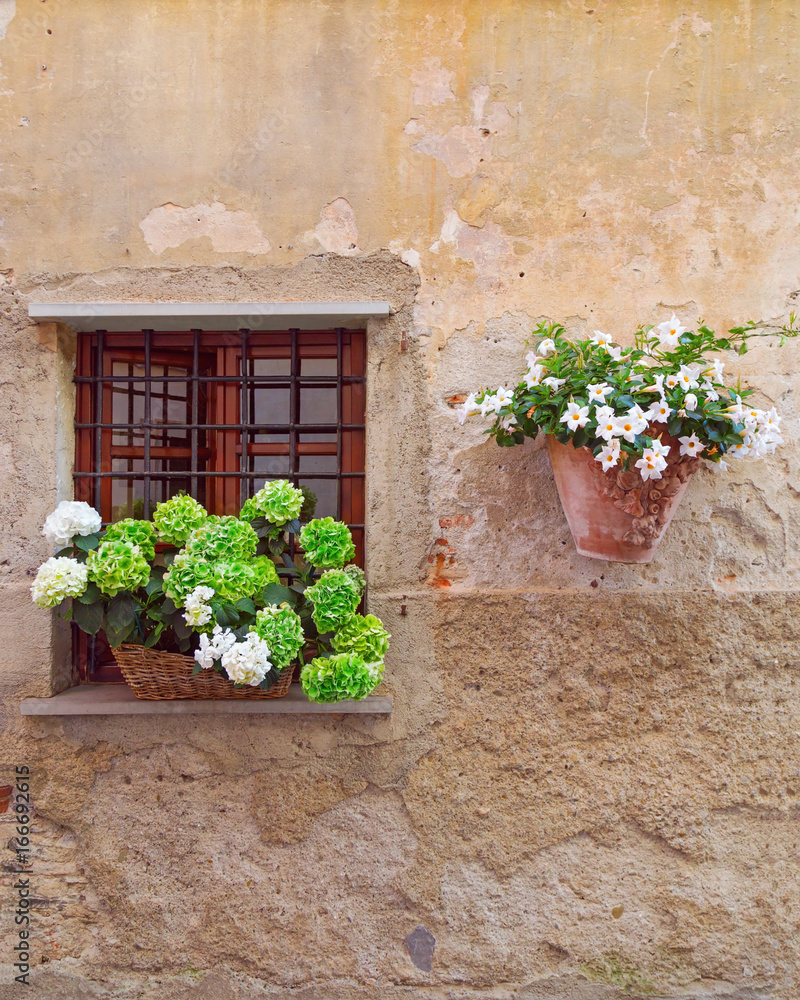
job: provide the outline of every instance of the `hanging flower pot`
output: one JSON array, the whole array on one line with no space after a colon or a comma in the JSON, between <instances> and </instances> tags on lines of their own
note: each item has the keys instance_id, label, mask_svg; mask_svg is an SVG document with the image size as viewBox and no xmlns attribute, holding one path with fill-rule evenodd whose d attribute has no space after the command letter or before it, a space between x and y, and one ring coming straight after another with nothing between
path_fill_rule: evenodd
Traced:
<instances>
[{"instance_id":1,"label":"hanging flower pot","mask_svg":"<svg viewBox=\"0 0 800 1000\"><path fill-rule=\"evenodd\" d=\"M551 434L547 438L548 451L559 495L578 553L589 558L625 562L650 562L663 534L675 514L692 475L700 465L700 459L679 455L679 444L673 439L661 439L670 449L666 468L662 470L662 478L644 480L637 469L615 467L604 470L587 447L575 448L570 444L561 444Z\"/></svg>"},{"instance_id":2,"label":"hanging flower pot","mask_svg":"<svg viewBox=\"0 0 800 1000\"><path fill-rule=\"evenodd\" d=\"M744 355L749 337L774 335L753 324L731 329L726 338L703 326L693 333L674 316L657 327L639 327L634 346L622 348L598 330L592 339L568 341L562 325L542 321L536 329L537 346L525 356L529 366L515 389L500 388L469 395L459 411L459 421L478 414L494 421L487 431L502 446L513 446L544 432L558 489L578 552L588 557L612 561L649 562L701 458L725 471L729 457L758 459L773 453L782 440L778 412L761 410L743 401L755 390L726 386L722 376L724 363L707 355L734 348ZM776 329L781 340L800 335L794 313L787 324Z\"/></svg>"}]
</instances>

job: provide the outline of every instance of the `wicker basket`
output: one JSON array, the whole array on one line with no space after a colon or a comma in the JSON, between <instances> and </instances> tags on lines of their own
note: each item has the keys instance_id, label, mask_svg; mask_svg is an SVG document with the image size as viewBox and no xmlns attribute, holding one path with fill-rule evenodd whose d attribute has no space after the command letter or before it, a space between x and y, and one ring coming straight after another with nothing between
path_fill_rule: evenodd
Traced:
<instances>
[{"instance_id":1,"label":"wicker basket","mask_svg":"<svg viewBox=\"0 0 800 1000\"><path fill-rule=\"evenodd\" d=\"M248 686L237 689L232 682L215 670L204 670L193 676L195 661L192 657L145 648L141 646L122 644L113 654L127 683L138 698L153 700L184 699L259 699L284 697L288 693L293 674L292 668L286 668L276 683L269 690Z\"/></svg>"}]
</instances>

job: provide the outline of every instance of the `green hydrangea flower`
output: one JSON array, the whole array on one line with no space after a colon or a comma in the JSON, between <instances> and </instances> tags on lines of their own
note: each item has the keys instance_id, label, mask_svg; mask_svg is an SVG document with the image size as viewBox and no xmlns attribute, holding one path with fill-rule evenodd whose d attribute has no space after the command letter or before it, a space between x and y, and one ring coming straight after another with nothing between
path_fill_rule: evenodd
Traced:
<instances>
[{"instance_id":1,"label":"green hydrangea flower","mask_svg":"<svg viewBox=\"0 0 800 1000\"><path fill-rule=\"evenodd\" d=\"M344 523L334 520L331 516L326 518L312 520L301 529L300 542L305 557L313 566L323 569L340 568L355 556L355 548L350 530Z\"/></svg>"},{"instance_id":2,"label":"green hydrangea flower","mask_svg":"<svg viewBox=\"0 0 800 1000\"><path fill-rule=\"evenodd\" d=\"M280 582L276 566L272 559L265 555L258 556L253 560L251 565L254 573L254 593L259 594L267 585Z\"/></svg>"},{"instance_id":3,"label":"green hydrangea flower","mask_svg":"<svg viewBox=\"0 0 800 1000\"><path fill-rule=\"evenodd\" d=\"M187 540L184 551L188 553L207 560L228 559L248 559L254 555L258 544L258 537L250 524L231 515L221 516L211 516L199 527L193 530Z\"/></svg>"},{"instance_id":4,"label":"green hydrangea flower","mask_svg":"<svg viewBox=\"0 0 800 1000\"><path fill-rule=\"evenodd\" d=\"M160 541L178 547L183 545L193 530L201 525L208 517L206 510L194 499L185 495L177 495L164 502L157 504L153 514L153 518Z\"/></svg>"},{"instance_id":5,"label":"green hydrangea flower","mask_svg":"<svg viewBox=\"0 0 800 1000\"><path fill-rule=\"evenodd\" d=\"M155 556L155 537L156 533L154 525L149 521L127 518L111 524L107 527L104 537L104 541L114 541L119 540L128 541L139 546L141 553L147 561L152 561Z\"/></svg>"},{"instance_id":6,"label":"green hydrangea flower","mask_svg":"<svg viewBox=\"0 0 800 1000\"><path fill-rule=\"evenodd\" d=\"M219 599L235 603L240 598L253 596L257 588L256 573L251 562L233 559L209 561L187 552L181 552L176 556L164 578L163 585L164 593L179 607L184 607L186 598L195 588L201 585L211 587Z\"/></svg>"},{"instance_id":7,"label":"green hydrangea flower","mask_svg":"<svg viewBox=\"0 0 800 1000\"><path fill-rule=\"evenodd\" d=\"M94 582L104 594L114 597L119 591L133 591L146 585L150 576L150 566L142 554L139 546L131 542L122 540L102 541L97 548L88 553L86 564L90 581Z\"/></svg>"},{"instance_id":8,"label":"green hydrangea flower","mask_svg":"<svg viewBox=\"0 0 800 1000\"><path fill-rule=\"evenodd\" d=\"M318 582L305 591L305 597L314 603L313 619L320 634L331 631L340 627L354 612L361 598L358 587L352 576L340 569L332 569L323 573Z\"/></svg>"},{"instance_id":9,"label":"green hydrangea flower","mask_svg":"<svg viewBox=\"0 0 800 1000\"><path fill-rule=\"evenodd\" d=\"M365 572L356 565L352 563L344 567L344 572L348 574L353 580L358 588L360 597L363 596L366 586Z\"/></svg>"},{"instance_id":10,"label":"green hydrangea flower","mask_svg":"<svg viewBox=\"0 0 800 1000\"><path fill-rule=\"evenodd\" d=\"M304 642L304 631L300 618L287 603L280 606L271 605L259 611L252 628L267 644L270 650L270 658L273 664L278 670L282 670L294 660Z\"/></svg>"},{"instance_id":11,"label":"green hydrangea flower","mask_svg":"<svg viewBox=\"0 0 800 1000\"><path fill-rule=\"evenodd\" d=\"M353 652L358 654L367 662L375 662L383 659L387 651L390 635L378 618L371 614L364 616L355 614L341 626L332 639L332 647L338 652Z\"/></svg>"},{"instance_id":12,"label":"green hydrangea flower","mask_svg":"<svg viewBox=\"0 0 800 1000\"><path fill-rule=\"evenodd\" d=\"M310 701L330 703L347 699L360 700L370 694L380 682L384 668L383 662L368 663L356 653L342 652L333 655L329 658L317 657L301 669L301 687Z\"/></svg>"},{"instance_id":13,"label":"green hydrangea flower","mask_svg":"<svg viewBox=\"0 0 800 1000\"><path fill-rule=\"evenodd\" d=\"M239 516L243 521L250 521L257 517L263 517L277 526L281 526L298 517L305 501L303 491L294 487L288 480L275 480L268 483L252 497L245 501Z\"/></svg>"}]
</instances>

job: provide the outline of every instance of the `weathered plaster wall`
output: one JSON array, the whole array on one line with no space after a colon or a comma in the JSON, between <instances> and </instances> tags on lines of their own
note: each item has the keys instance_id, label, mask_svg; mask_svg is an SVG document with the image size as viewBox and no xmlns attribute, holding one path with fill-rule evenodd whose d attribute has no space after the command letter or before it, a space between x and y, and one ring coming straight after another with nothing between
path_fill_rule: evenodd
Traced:
<instances>
[{"instance_id":1,"label":"weathered plaster wall","mask_svg":"<svg viewBox=\"0 0 800 1000\"><path fill-rule=\"evenodd\" d=\"M787 443L773 461L697 477L652 566L606 566L577 557L539 444L501 451L456 420L450 400L481 382L506 383L519 371L525 338L538 317L561 318L575 335L597 327L618 335L672 312L722 328L749 319L784 319L800 298L798 138L800 17L792 1L500 2L173 0L0 0L0 333L3 339L0 553L2 745L0 784L17 761L32 765L36 816L36 996L50 998L228 998L580 1000L636 995L794 999L798 991L798 568L797 346L764 344L733 365L786 414ZM28 301L390 299L397 315L369 329L369 570L372 605L395 635L385 683L397 706L391 719L20 719L18 701L64 685L64 637L27 599L31 573L47 554L38 525L68 487L71 342L67 331L29 326ZM403 940L420 925L437 939L430 974L413 965ZM8 875L2 877L0 963L11 960ZM17 995L7 963L0 968L0 997Z\"/></svg>"}]
</instances>

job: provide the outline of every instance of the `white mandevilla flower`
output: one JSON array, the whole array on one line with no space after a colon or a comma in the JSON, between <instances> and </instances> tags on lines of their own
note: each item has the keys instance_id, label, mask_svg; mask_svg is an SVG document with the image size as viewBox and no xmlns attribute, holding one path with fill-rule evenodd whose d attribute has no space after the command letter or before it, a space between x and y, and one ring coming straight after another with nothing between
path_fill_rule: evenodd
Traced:
<instances>
[{"instance_id":1,"label":"white mandevilla flower","mask_svg":"<svg viewBox=\"0 0 800 1000\"><path fill-rule=\"evenodd\" d=\"M660 458L665 458L669 453L671 449L669 445L664 445L660 438L653 438L650 450L656 456Z\"/></svg>"},{"instance_id":2,"label":"white mandevilla flower","mask_svg":"<svg viewBox=\"0 0 800 1000\"><path fill-rule=\"evenodd\" d=\"M611 358L615 361L621 360L622 352L622 348L609 345L605 345L604 349Z\"/></svg>"},{"instance_id":3,"label":"white mandevilla flower","mask_svg":"<svg viewBox=\"0 0 800 1000\"><path fill-rule=\"evenodd\" d=\"M42 532L50 543L54 544L56 548L63 548L69 545L75 536L84 536L92 534L100 530L102 526L102 520L97 511L86 502L78 501L62 501L55 510L45 519Z\"/></svg>"},{"instance_id":4,"label":"white mandevilla flower","mask_svg":"<svg viewBox=\"0 0 800 1000\"><path fill-rule=\"evenodd\" d=\"M272 665L269 658L270 651L266 641L262 640L256 632L249 632L243 641L236 643L222 655L221 662L230 680L237 684L246 684L254 687L259 685L266 675Z\"/></svg>"},{"instance_id":5,"label":"white mandevilla flower","mask_svg":"<svg viewBox=\"0 0 800 1000\"><path fill-rule=\"evenodd\" d=\"M615 411L611 406L596 406L594 415L597 423L596 434L599 437L609 442L617 435L617 427Z\"/></svg>"},{"instance_id":6,"label":"white mandevilla flower","mask_svg":"<svg viewBox=\"0 0 800 1000\"><path fill-rule=\"evenodd\" d=\"M518 422L516 416L512 414L511 416L505 417L500 420L500 425L502 429L508 431L512 428L518 425Z\"/></svg>"},{"instance_id":7,"label":"white mandevilla flower","mask_svg":"<svg viewBox=\"0 0 800 1000\"><path fill-rule=\"evenodd\" d=\"M539 343L536 349L538 355L544 358L546 358L557 352L557 348L554 340L550 338L546 338Z\"/></svg>"},{"instance_id":8,"label":"white mandevilla flower","mask_svg":"<svg viewBox=\"0 0 800 1000\"><path fill-rule=\"evenodd\" d=\"M696 411L698 404L698 397L693 393L687 393L684 399L684 408L689 411Z\"/></svg>"},{"instance_id":9,"label":"white mandevilla flower","mask_svg":"<svg viewBox=\"0 0 800 1000\"><path fill-rule=\"evenodd\" d=\"M596 346L607 347L612 344L612 338L598 330L594 330L594 336L590 342Z\"/></svg>"},{"instance_id":10,"label":"white mandevilla flower","mask_svg":"<svg viewBox=\"0 0 800 1000\"><path fill-rule=\"evenodd\" d=\"M31 588L31 595L34 602L45 609L54 607L67 597L79 597L87 589L88 573L86 565L68 557L51 557L40 567Z\"/></svg>"},{"instance_id":11,"label":"white mandevilla flower","mask_svg":"<svg viewBox=\"0 0 800 1000\"><path fill-rule=\"evenodd\" d=\"M705 370L706 377L712 382L719 384L723 384L723 371L726 363L716 360L712 363L710 368Z\"/></svg>"},{"instance_id":12,"label":"white mandevilla flower","mask_svg":"<svg viewBox=\"0 0 800 1000\"><path fill-rule=\"evenodd\" d=\"M543 379L541 383L555 392L568 380L564 379L559 379L554 376L550 376Z\"/></svg>"},{"instance_id":13,"label":"white mandevilla flower","mask_svg":"<svg viewBox=\"0 0 800 1000\"><path fill-rule=\"evenodd\" d=\"M646 415L649 421L666 423L673 412L664 398L659 401L652 403Z\"/></svg>"},{"instance_id":14,"label":"white mandevilla flower","mask_svg":"<svg viewBox=\"0 0 800 1000\"><path fill-rule=\"evenodd\" d=\"M187 624L191 626L204 626L210 621L213 615L212 609L208 603L215 593L213 588L201 585L195 588L186 598L184 602L185 612L183 616Z\"/></svg>"},{"instance_id":15,"label":"white mandevilla flower","mask_svg":"<svg viewBox=\"0 0 800 1000\"><path fill-rule=\"evenodd\" d=\"M696 388L700 385L697 376L693 366L681 365L677 377L677 383L684 391Z\"/></svg>"},{"instance_id":16,"label":"white mandevilla flower","mask_svg":"<svg viewBox=\"0 0 800 1000\"><path fill-rule=\"evenodd\" d=\"M603 471L614 467L619 463L621 451L619 441L615 440L608 444L603 446L596 457L596 461L601 463Z\"/></svg>"},{"instance_id":17,"label":"white mandevilla flower","mask_svg":"<svg viewBox=\"0 0 800 1000\"><path fill-rule=\"evenodd\" d=\"M605 382L588 385L587 389L589 397L590 403L598 403L605 404L607 395L612 391L612 387Z\"/></svg>"},{"instance_id":18,"label":"white mandevilla flower","mask_svg":"<svg viewBox=\"0 0 800 1000\"><path fill-rule=\"evenodd\" d=\"M645 448L640 459L634 464L640 471L640 475L644 481L651 479L662 479L661 472L667 467L667 462L665 458L658 454L651 448Z\"/></svg>"},{"instance_id":19,"label":"white mandevilla flower","mask_svg":"<svg viewBox=\"0 0 800 1000\"><path fill-rule=\"evenodd\" d=\"M647 419L632 410L625 415L616 419L615 424L615 434L630 443L634 443L636 436L644 431L647 426Z\"/></svg>"},{"instance_id":20,"label":"white mandevilla flower","mask_svg":"<svg viewBox=\"0 0 800 1000\"><path fill-rule=\"evenodd\" d=\"M571 401L568 405L567 412L560 417L560 421L565 423L570 432L574 432L576 429L584 427L589 422L589 405L582 407Z\"/></svg>"},{"instance_id":21,"label":"white mandevilla flower","mask_svg":"<svg viewBox=\"0 0 800 1000\"><path fill-rule=\"evenodd\" d=\"M495 408L497 413L502 407L512 407L514 399L513 392L502 387L499 387L495 396Z\"/></svg>"},{"instance_id":22,"label":"white mandevilla flower","mask_svg":"<svg viewBox=\"0 0 800 1000\"><path fill-rule=\"evenodd\" d=\"M470 393L464 403L456 410L460 424L464 423L467 417L479 414L481 411L480 405L476 403L475 397L475 393Z\"/></svg>"},{"instance_id":23,"label":"white mandevilla flower","mask_svg":"<svg viewBox=\"0 0 800 1000\"><path fill-rule=\"evenodd\" d=\"M705 380L699 387L705 392L707 400L714 402L719 400L719 395L712 384L709 380Z\"/></svg>"},{"instance_id":24,"label":"white mandevilla flower","mask_svg":"<svg viewBox=\"0 0 800 1000\"><path fill-rule=\"evenodd\" d=\"M224 629L219 625L215 625L211 638L204 634L200 635L199 642L199 647L194 654L194 658L203 669L211 669L216 661L220 660L223 655L236 644L236 635L228 628Z\"/></svg>"},{"instance_id":25,"label":"white mandevilla flower","mask_svg":"<svg viewBox=\"0 0 800 1000\"><path fill-rule=\"evenodd\" d=\"M666 375L665 383L668 389L672 389L676 388L679 384L679 380L678 375L674 374Z\"/></svg>"},{"instance_id":26,"label":"white mandevilla flower","mask_svg":"<svg viewBox=\"0 0 800 1000\"><path fill-rule=\"evenodd\" d=\"M671 347L678 346L680 341L680 337L684 332L688 332L688 328L682 326L677 317L673 314L670 320L660 324L655 328L660 346L667 346Z\"/></svg>"},{"instance_id":27,"label":"white mandevilla flower","mask_svg":"<svg viewBox=\"0 0 800 1000\"><path fill-rule=\"evenodd\" d=\"M686 455L693 457L700 455L704 449L701 441L693 432L691 436L683 436L678 439L681 443L680 452L682 456Z\"/></svg>"},{"instance_id":28,"label":"white mandevilla flower","mask_svg":"<svg viewBox=\"0 0 800 1000\"><path fill-rule=\"evenodd\" d=\"M485 393L480 404L480 416L485 417L491 412L497 412L496 399L495 395L490 393Z\"/></svg>"},{"instance_id":29,"label":"white mandevilla flower","mask_svg":"<svg viewBox=\"0 0 800 1000\"><path fill-rule=\"evenodd\" d=\"M545 374L546 370L542 365L535 365L523 376L523 380L529 389L541 384L543 375Z\"/></svg>"}]
</instances>

